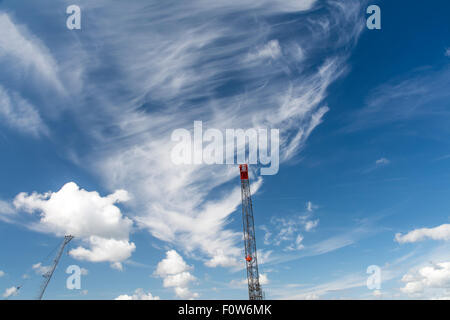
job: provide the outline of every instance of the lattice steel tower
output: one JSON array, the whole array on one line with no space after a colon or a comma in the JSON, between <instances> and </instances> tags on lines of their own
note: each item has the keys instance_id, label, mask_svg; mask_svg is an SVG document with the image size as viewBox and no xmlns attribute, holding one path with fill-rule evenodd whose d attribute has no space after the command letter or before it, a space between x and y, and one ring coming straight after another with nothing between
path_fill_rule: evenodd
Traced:
<instances>
[{"instance_id":1,"label":"lattice steel tower","mask_svg":"<svg viewBox=\"0 0 450 320\"><path fill-rule=\"evenodd\" d=\"M263 300L263 293L260 285L257 258L256 242L253 212L250 188L248 170L248 164L242 164L239 166L240 170L241 185L242 207L243 226L244 234L245 258L246 262L249 296L249 300Z\"/></svg>"},{"instance_id":2,"label":"lattice steel tower","mask_svg":"<svg viewBox=\"0 0 450 320\"><path fill-rule=\"evenodd\" d=\"M59 249L51 267L49 271L44 274L43 273L44 281L41 287L39 294L37 298L38 300L42 300L43 296L48 285L56 268L58 264L65 247L74 237L70 235L66 235Z\"/></svg>"}]
</instances>

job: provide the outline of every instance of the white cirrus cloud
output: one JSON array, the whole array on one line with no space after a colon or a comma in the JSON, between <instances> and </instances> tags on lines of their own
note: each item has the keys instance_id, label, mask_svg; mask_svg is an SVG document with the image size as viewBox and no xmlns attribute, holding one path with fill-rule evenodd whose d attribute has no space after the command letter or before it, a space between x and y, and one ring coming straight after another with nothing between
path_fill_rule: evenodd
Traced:
<instances>
[{"instance_id":1,"label":"white cirrus cloud","mask_svg":"<svg viewBox=\"0 0 450 320\"><path fill-rule=\"evenodd\" d=\"M50 132L44 123L36 107L31 104L23 98L16 92L10 92L0 85L0 121L4 123L11 128L23 133L38 137L42 135L46 135Z\"/></svg>"},{"instance_id":2,"label":"white cirrus cloud","mask_svg":"<svg viewBox=\"0 0 450 320\"><path fill-rule=\"evenodd\" d=\"M120 295L114 299L116 300L160 300L159 296L153 296L150 292L146 292L141 288L137 288L132 295L126 295L128 294Z\"/></svg>"},{"instance_id":3,"label":"white cirrus cloud","mask_svg":"<svg viewBox=\"0 0 450 320\"><path fill-rule=\"evenodd\" d=\"M64 87L61 82L58 75L58 66L51 54L50 51L39 38L31 34L24 25L18 25L13 22L8 14L1 12L0 15L0 62L13 62L16 67L20 66L22 72L16 72L16 74L32 74L37 81L47 81L52 85L60 92L64 92Z\"/></svg>"},{"instance_id":4,"label":"white cirrus cloud","mask_svg":"<svg viewBox=\"0 0 450 320\"><path fill-rule=\"evenodd\" d=\"M386 158L381 158L377 160L376 160L375 164L378 166L382 166L390 164L390 160Z\"/></svg>"},{"instance_id":5,"label":"white cirrus cloud","mask_svg":"<svg viewBox=\"0 0 450 320\"><path fill-rule=\"evenodd\" d=\"M282 50L280 46L279 41L275 39L276 40L271 40L266 44L260 48L256 48L255 52L251 52L248 56L247 61L250 62L260 59L268 59L277 60L282 54Z\"/></svg>"},{"instance_id":6,"label":"white cirrus cloud","mask_svg":"<svg viewBox=\"0 0 450 320\"><path fill-rule=\"evenodd\" d=\"M11 203L6 201L0 200L0 221L11 223L15 220L13 219L17 216L15 214L16 212L14 208L11 204Z\"/></svg>"},{"instance_id":7,"label":"white cirrus cloud","mask_svg":"<svg viewBox=\"0 0 450 320\"><path fill-rule=\"evenodd\" d=\"M80 162L93 166L92 170L101 175L110 188L124 187L135 195L135 208L137 224L160 240L168 242L188 253L194 252L210 267L236 267L242 259L241 231L230 230L228 226L230 219L240 203L239 189L234 190L230 183L237 178L237 168L229 166L173 166L170 156L173 143L169 140L173 130L179 128L191 129L194 120L202 120L209 127L222 130L228 128L281 128L281 158L283 162L293 159L302 148L313 131L323 120L329 108L323 105L329 85L346 72L346 55L332 52L318 62L318 68L303 73L298 61L310 62L318 57L312 52L332 38L332 48L348 47L360 34L359 1L350 1L338 6L332 1L326 3L323 18L302 20L297 27L311 30L282 41L274 28L261 29L258 22L253 27L227 23L226 16L237 15L245 21L256 13L262 19L285 12L309 11L316 1L215 1L203 7L204 1L198 1L172 3L170 7L161 6L156 0L151 11L147 5L134 1L112 9L106 1L82 3L88 8L94 6L106 13L93 22L91 39L102 39L103 47L114 59L115 68L121 73L120 81L112 79L100 90L85 93L85 99L97 102L95 107L77 104L77 115L102 113L101 117L83 117L81 122L89 135L95 138L90 141L93 152L80 157ZM86 70L99 68L103 63L101 59L88 59L82 64ZM259 53L274 62L269 64L266 59L257 59L249 64L246 57ZM117 23L122 26L121 31L111 34ZM220 90L224 87L232 87L231 92L225 94ZM96 79L87 77L83 81L97 83ZM218 187L227 192L217 193ZM197 101L194 106L186 101ZM252 186L252 193L259 189Z\"/></svg>"},{"instance_id":8,"label":"white cirrus cloud","mask_svg":"<svg viewBox=\"0 0 450 320\"><path fill-rule=\"evenodd\" d=\"M422 241L427 239L449 241L450 239L450 224L445 224L432 228L424 228L416 229L405 234L397 233L395 236L395 241L402 243L412 243Z\"/></svg>"},{"instance_id":9,"label":"white cirrus cloud","mask_svg":"<svg viewBox=\"0 0 450 320\"><path fill-rule=\"evenodd\" d=\"M193 299L199 297L198 293L194 293L189 289L190 283L197 279L188 271L193 268L189 267L182 257L174 250L166 251L166 257L158 263L156 270L154 274L162 278L163 280L163 286L167 288L173 287L175 292L176 296L182 299Z\"/></svg>"},{"instance_id":10,"label":"white cirrus cloud","mask_svg":"<svg viewBox=\"0 0 450 320\"><path fill-rule=\"evenodd\" d=\"M71 234L89 247L80 246L69 251L70 255L77 259L95 262L111 262L112 266L118 269L122 269L121 262L129 258L135 249L135 244L129 241L129 237L133 223L130 219L124 216L115 204L131 199L125 190L119 190L105 197L100 196L98 192L90 192L80 188L73 182L68 182L59 191L40 194L35 192L31 194L21 193L16 196L13 203L17 210L22 210L30 214L39 213L39 221L31 225L31 229L60 236Z\"/></svg>"},{"instance_id":11,"label":"white cirrus cloud","mask_svg":"<svg viewBox=\"0 0 450 320\"><path fill-rule=\"evenodd\" d=\"M409 121L414 121L418 119L432 117L437 121L446 120L447 102L450 96L448 88L450 83L450 69L448 65L438 69L427 68L429 66L420 68L382 84L377 88L372 91L367 100L365 106L350 116L348 125L342 131L351 132L365 130L393 123L405 123ZM395 108L391 107L395 104Z\"/></svg>"},{"instance_id":12,"label":"white cirrus cloud","mask_svg":"<svg viewBox=\"0 0 450 320\"><path fill-rule=\"evenodd\" d=\"M170 139L173 130L180 128L191 130L194 120L202 120L206 127L222 130L229 128L280 128L280 160L282 165L294 161L315 129L323 122L330 107L325 105L329 87L348 70L347 59L365 24L361 11L362 5L360 0L334 1L320 1L320 9L307 19L295 19L286 27L299 32L284 32L282 25L273 25L273 18L286 13L302 15L319 5L316 0L257 0L177 1L163 5L159 0L118 2L113 6L106 0L91 1L79 0L80 8L103 13L90 22L89 37L79 37L68 46L46 45L59 62L68 61L76 67L73 73L66 72L77 79L77 88L90 88L77 91L77 95L65 101L77 126L70 131L71 145L64 140L58 145L80 165L98 176L109 190L124 188L133 194L132 210L137 224L158 239L198 258L210 267L234 267L242 265L242 230L230 228L230 222L241 201L237 167L228 165L208 166L204 165L176 166L171 161L171 151L174 144ZM48 54L41 54L40 63L34 61L29 64L57 81L58 67ZM89 245L94 240L99 251L109 246L91 237L111 238L96 233L84 232L84 239ZM263 181L252 175L252 192L257 193ZM30 37L17 36L7 42L30 44ZM246 58L259 52L269 59L256 59L249 64ZM87 250L76 251L80 256L93 259ZM122 236L113 235L114 240L128 241L118 228ZM50 0L43 0L40 5L54 5ZM108 81L104 81L104 70L108 70ZM51 228L60 228L46 223L45 229ZM76 149L77 145L84 145L83 151ZM40 12L32 12L40 19ZM231 24L228 17L236 17Z\"/></svg>"}]
</instances>

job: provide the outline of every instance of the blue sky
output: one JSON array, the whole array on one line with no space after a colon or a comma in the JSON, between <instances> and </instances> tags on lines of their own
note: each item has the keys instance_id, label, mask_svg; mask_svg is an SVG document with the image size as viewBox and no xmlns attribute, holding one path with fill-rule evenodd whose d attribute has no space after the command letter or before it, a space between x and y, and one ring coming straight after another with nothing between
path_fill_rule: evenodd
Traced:
<instances>
[{"instance_id":1,"label":"blue sky","mask_svg":"<svg viewBox=\"0 0 450 320\"><path fill-rule=\"evenodd\" d=\"M37 296L43 270L48 266L63 235L70 232L76 236L64 254L44 297L50 299L178 298L211 299L246 299L238 166L229 165L174 165L171 161L171 134L177 127L192 130L194 121L203 121L204 126L217 129L263 127L280 129L280 171L274 176L260 176L255 167L251 175L261 281L268 299L438 299L450 297L449 167L450 32L447 1L438 0L426 5L418 2L302 0L252 1L129 1L125 3L102 1L0 1L0 8L0 293L7 299L31 299ZM80 290L66 289L67 266L76 264L85 270ZM381 7L382 30L367 30L365 9L373 3ZM81 30L66 29L66 8L74 3L82 9ZM367 288L367 267L375 265L381 269L381 289ZM6 291L22 284L20 292Z\"/></svg>"}]
</instances>

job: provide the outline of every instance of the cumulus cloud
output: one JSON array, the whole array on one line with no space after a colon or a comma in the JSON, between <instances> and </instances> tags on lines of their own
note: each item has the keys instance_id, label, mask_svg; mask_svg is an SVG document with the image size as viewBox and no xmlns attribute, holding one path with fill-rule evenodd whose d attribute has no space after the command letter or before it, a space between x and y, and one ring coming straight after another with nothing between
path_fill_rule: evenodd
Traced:
<instances>
[{"instance_id":1,"label":"cumulus cloud","mask_svg":"<svg viewBox=\"0 0 450 320\"><path fill-rule=\"evenodd\" d=\"M117 300L160 300L159 296L154 296L149 292L146 293L142 288L137 288L132 295L128 295L124 294L125 295L120 295L114 299Z\"/></svg>"},{"instance_id":2,"label":"cumulus cloud","mask_svg":"<svg viewBox=\"0 0 450 320\"><path fill-rule=\"evenodd\" d=\"M439 289L450 290L450 262L442 262L423 267L422 267L417 270L413 270L409 272L403 276L402 281L406 284L400 290L404 293L413 296L419 296L427 293L428 290L435 289ZM443 293L445 294L445 290Z\"/></svg>"},{"instance_id":3,"label":"cumulus cloud","mask_svg":"<svg viewBox=\"0 0 450 320\"><path fill-rule=\"evenodd\" d=\"M5 298L9 298L9 297L18 295L19 291L20 290L16 287L9 287L11 288L7 288L3 294L4 299Z\"/></svg>"},{"instance_id":4,"label":"cumulus cloud","mask_svg":"<svg viewBox=\"0 0 450 320\"><path fill-rule=\"evenodd\" d=\"M174 250L166 251L166 258L160 261L157 266L155 273L159 277L163 278L163 286L167 288L173 286L176 296L182 299L193 299L198 297L198 293L191 292L189 288L190 283L197 279L188 271L193 267L188 266L182 257Z\"/></svg>"},{"instance_id":5,"label":"cumulus cloud","mask_svg":"<svg viewBox=\"0 0 450 320\"><path fill-rule=\"evenodd\" d=\"M136 247L134 243L130 243L127 239L123 240L111 239L107 239L95 236L88 237L88 242L92 248L87 249L81 246L70 251L69 254L75 258L81 260L85 260L95 262L110 261L113 268L120 270L122 270L123 266L120 262L129 258Z\"/></svg>"},{"instance_id":6,"label":"cumulus cloud","mask_svg":"<svg viewBox=\"0 0 450 320\"><path fill-rule=\"evenodd\" d=\"M50 192L42 194L36 193L29 194L21 193L16 196L13 203L16 209L32 214L38 211L40 220L31 227L36 230L61 236L71 234L89 247L79 246L68 253L77 259L95 262L111 261L113 268L122 269L121 262L129 258L135 249L135 244L129 241L129 236L133 222L122 214L120 209L115 204L129 200L129 194L124 190L119 190L105 197L100 196L98 192L90 192L80 188L73 182L65 184L58 192Z\"/></svg>"},{"instance_id":7,"label":"cumulus cloud","mask_svg":"<svg viewBox=\"0 0 450 320\"><path fill-rule=\"evenodd\" d=\"M412 243L422 241L426 239L449 241L450 239L450 224L444 224L434 228L426 228L416 229L405 234L397 233L395 236L395 240L399 243Z\"/></svg>"},{"instance_id":8,"label":"cumulus cloud","mask_svg":"<svg viewBox=\"0 0 450 320\"><path fill-rule=\"evenodd\" d=\"M5 274L5 272L1 270L0 271L0 278L4 276Z\"/></svg>"}]
</instances>

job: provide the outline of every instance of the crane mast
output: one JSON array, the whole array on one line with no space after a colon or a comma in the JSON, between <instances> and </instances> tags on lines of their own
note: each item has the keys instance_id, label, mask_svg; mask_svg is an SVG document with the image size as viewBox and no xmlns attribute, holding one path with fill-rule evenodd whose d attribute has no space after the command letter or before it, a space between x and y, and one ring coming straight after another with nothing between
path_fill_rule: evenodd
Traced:
<instances>
[{"instance_id":1,"label":"crane mast","mask_svg":"<svg viewBox=\"0 0 450 320\"><path fill-rule=\"evenodd\" d=\"M240 170L241 187L242 207L243 228L244 234L244 240L245 256L247 271L248 288L250 300L263 300L263 292L259 280L255 232L253 211L250 188L248 170L248 164L242 164L239 166Z\"/></svg>"},{"instance_id":2,"label":"crane mast","mask_svg":"<svg viewBox=\"0 0 450 320\"><path fill-rule=\"evenodd\" d=\"M38 296L38 300L42 300L44 294L47 287L56 268L58 264L64 250L66 246L74 237L70 235L66 235L60 247L54 260L50 270L44 274L43 273L44 280L43 284L42 284L40 292Z\"/></svg>"}]
</instances>

